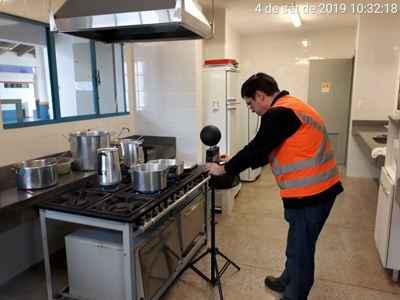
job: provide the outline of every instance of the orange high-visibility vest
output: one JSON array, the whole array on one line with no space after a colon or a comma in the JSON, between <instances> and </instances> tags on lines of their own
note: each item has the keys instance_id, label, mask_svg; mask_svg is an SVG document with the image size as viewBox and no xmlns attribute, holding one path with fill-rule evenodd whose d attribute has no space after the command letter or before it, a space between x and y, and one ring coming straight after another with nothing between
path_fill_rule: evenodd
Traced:
<instances>
[{"instance_id":1,"label":"orange high-visibility vest","mask_svg":"<svg viewBox=\"0 0 400 300\"><path fill-rule=\"evenodd\" d=\"M299 198L314 195L323 192L335 184L340 180L331 144L323 121L319 114L310 106L295 97L289 96L284 96L277 101L273 107L284 107L292 109L301 122L301 126L293 135L288 138L270 154L269 159L273 173L280 188L280 193L281 197L290 198Z\"/></svg>"}]
</instances>

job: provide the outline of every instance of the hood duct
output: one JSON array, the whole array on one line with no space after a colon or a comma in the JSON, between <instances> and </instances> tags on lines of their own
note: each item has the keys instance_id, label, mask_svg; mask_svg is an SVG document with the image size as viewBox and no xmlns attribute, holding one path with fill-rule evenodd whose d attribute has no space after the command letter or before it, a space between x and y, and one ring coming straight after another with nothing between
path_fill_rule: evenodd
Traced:
<instances>
[{"instance_id":1,"label":"hood duct","mask_svg":"<svg viewBox=\"0 0 400 300\"><path fill-rule=\"evenodd\" d=\"M61 8L54 15L55 23L57 31L108 43L120 42L147 41L178 40L209 38L212 36L212 31L211 26L198 5L194 0L97 0L95 4L91 1L73 0L67 0Z\"/></svg>"}]
</instances>

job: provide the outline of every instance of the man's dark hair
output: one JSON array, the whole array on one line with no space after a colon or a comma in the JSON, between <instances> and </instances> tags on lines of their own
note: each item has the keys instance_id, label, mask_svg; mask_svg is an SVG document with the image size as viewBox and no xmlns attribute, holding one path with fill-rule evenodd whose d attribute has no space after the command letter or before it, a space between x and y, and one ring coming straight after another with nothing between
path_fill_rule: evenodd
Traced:
<instances>
[{"instance_id":1,"label":"man's dark hair","mask_svg":"<svg viewBox=\"0 0 400 300\"><path fill-rule=\"evenodd\" d=\"M253 75L248 79L244 82L241 88L241 94L242 98L254 98L257 90L264 92L267 96L271 96L277 92L279 92L279 88L277 83L273 77L264 73L258 73Z\"/></svg>"}]
</instances>

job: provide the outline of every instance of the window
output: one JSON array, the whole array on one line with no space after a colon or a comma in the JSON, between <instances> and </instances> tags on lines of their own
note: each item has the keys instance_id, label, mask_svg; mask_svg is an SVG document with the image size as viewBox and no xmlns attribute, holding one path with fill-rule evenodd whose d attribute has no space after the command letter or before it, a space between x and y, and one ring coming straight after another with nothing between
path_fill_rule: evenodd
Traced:
<instances>
[{"instance_id":1,"label":"window","mask_svg":"<svg viewBox=\"0 0 400 300\"><path fill-rule=\"evenodd\" d=\"M135 82L136 102L136 109L137 111L141 111L145 108L144 97L144 74L143 69L144 65L143 61L138 60L134 62Z\"/></svg>"},{"instance_id":2,"label":"window","mask_svg":"<svg viewBox=\"0 0 400 300\"><path fill-rule=\"evenodd\" d=\"M96 113L95 102L95 95L93 81L91 54L91 45L90 40L80 38L65 34L54 34L57 67L58 87L59 98L61 117L73 117L87 115L92 115Z\"/></svg>"},{"instance_id":3,"label":"window","mask_svg":"<svg viewBox=\"0 0 400 300\"><path fill-rule=\"evenodd\" d=\"M124 62L124 48L122 44L106 44L65 34L49 32L48 25L0 13L0 105L4 128L11 128L77 120L97 118L118 115L127 113L127 107L126 66Z\"/></svg>"},{"instance_id":4,"label":"window","mask_svg":"<svg viewBox=\"0 0 400 300\"><path fill-rule=\"evenodd\" d=\"M46 26L21 21L11 17L0 15L0 105L4 125L11 124L54 119L50 82L50 77L48 61L48 50L46 38Z\"/></svg>"},{"instance_id":5,"label":"window","mask_svg":"<svg viewBox=\"0 0 400 300\"><path fill-rule=\"evenodd\" d=\"M123 51L123 46L119 44L106 44L64 34L55 34L55 47L57 66L57 70L59 81L58 87L61 117L99 116L127 112L126 107L126 98L124 76Z\"/></svg>"}]
</instances>

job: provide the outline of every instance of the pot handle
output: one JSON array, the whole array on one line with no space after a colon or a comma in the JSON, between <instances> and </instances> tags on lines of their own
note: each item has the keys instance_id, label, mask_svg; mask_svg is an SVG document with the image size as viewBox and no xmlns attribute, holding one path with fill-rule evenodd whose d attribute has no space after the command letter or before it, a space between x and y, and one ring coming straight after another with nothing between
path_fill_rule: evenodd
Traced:
<instances>
[{"instance_id":1,"label":"pot handle","mask_svg":"<svg viewBox=\"0 0 400 300\"><path fill-rule=\"evenodd\" d=\"M70 138L64 134L62 134L63 137L69 142L70 142Z\"/></svg>"},{"instance_id":2,"label":"pot handle","mask_svg":"<svg viewBox=\"0 0 400 300\"><path fill-rule=\"evenodd\" d=\"M18 164L17 164L10 166L10 169L17 174L21 174L21 172L23 169L24 168L20 168Z\"/></svg>"},{"instance_id":3,"label":"pot handle","mask_svg":"<svg viewBox=\"0 0 400 300\"><path fill-rule=\"evenodd\" d=\"M101 158L99 157L103 156L107 157L107 155L105 153L101 152L97 154L97 173L98 175L102 175L101 172Z\"/></svg>"}]
</instances>

